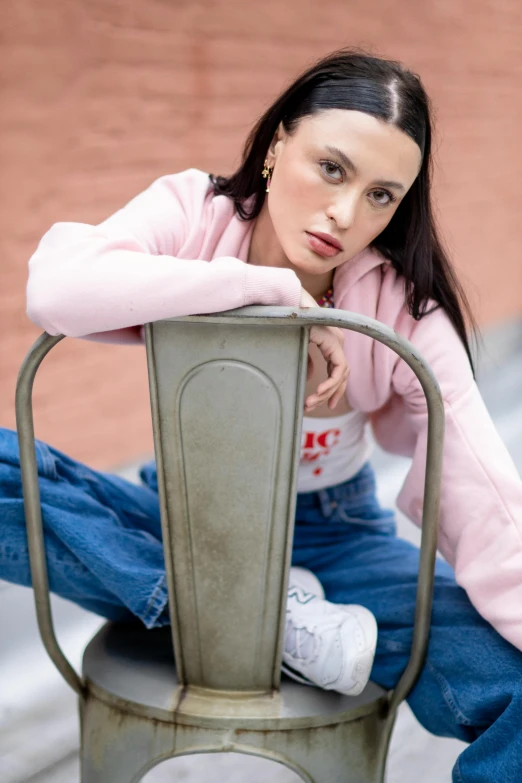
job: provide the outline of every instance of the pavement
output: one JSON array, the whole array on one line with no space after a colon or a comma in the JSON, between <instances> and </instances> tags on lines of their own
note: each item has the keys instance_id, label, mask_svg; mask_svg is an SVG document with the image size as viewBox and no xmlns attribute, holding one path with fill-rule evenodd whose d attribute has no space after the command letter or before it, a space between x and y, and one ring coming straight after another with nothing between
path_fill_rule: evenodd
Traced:
<instances>
[{"instance_id":1,"label":"pavement","mask_svg":"<svg viewBox=\"0 0 522 783\"><path fill-rule=\"evenodd\" d=\"M63 681L44 651L36 624L31 590L0 582L0 783L75 783L79 781L77 708L75 695ZM478 378L485 401L500 434L522 474L522 330L519 323L501 333L489 335ZM420 726L407 706L401 705L389 753L387 783L449 783L455 759L465 746L459 741L431 736ZM292 772L272 762L234 754L213 754L206 756L189 756L165 762L146 775L144 783L171 783L178 780L187 783L243 783L297 783L300 779ZM66 655L78 669L84 646L104 621L68 602L52 596L56 631ZM408 468L409 460L388 456L376 448L372 462L376 470L381 503L391 506ZM419 542L419 530L398 513L399 535L415 543ZM131 466L121 473L132 480L136 475L136 466Z\"/></svg>"}]
</instances>

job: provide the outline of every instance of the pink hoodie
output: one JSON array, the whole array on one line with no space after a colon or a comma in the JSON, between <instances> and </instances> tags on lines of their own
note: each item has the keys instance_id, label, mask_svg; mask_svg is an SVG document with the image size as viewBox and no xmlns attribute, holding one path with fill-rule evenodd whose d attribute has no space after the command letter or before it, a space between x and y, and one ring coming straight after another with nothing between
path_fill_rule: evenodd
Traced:
<instances>
[{"instance_id":1,"label":"pink hoodie","mask_svg":"<svg viewBox=\"0 0 522 783\"><path fill-rule=\"evenodd\" d=\"M299 306L301 285L293 270L246 265L254 221L239 221L230 198L213 195L207 173L194 169L162 177L99 226L74 223L57 223L45 234L31 259L27 295L28 316L48 333L124 342L139 341L141 324L172 316L217 312L250 304ZM439 546L478 611L507 639L522 651L522 481L488 414L473 378L464 349L445 313L439 309L417 322L407 312L403 282L389 262L369 248L336 269L334 281L335 307L376 318L413 342L428 361L440 383L446 410L446 427ZM417 525L421 522L427 415L424 394L411 369L388 348L356 332L345 332L345 350L351 369L346 393L353 408L369 413L376 439L387 451L414 458L396 503Z\"/></svg>"}]
</instances>

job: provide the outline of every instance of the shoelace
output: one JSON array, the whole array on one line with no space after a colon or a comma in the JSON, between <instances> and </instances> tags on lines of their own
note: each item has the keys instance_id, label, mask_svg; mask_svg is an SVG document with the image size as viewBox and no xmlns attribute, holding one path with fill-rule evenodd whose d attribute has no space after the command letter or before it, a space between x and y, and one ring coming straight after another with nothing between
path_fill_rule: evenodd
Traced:
<instances>
[{"instance_id":1,"label":"shoelace","mask_svg":"<svg viewBox=\"0 0 522 783\"><path fill-rule=\"evenodd\" d=\"M332 617L330 621L325 617L320 624L320 631L316 626L296 625L293 620L291 612L287 612L285 631L285 651L297 661L310 664L317 658L321 644L321 636L325 631L337 627L339 623L337 618ZM318 597L297 585L291 585L288 590L288 596L292 598L299 603L305 604Z\"/></svg>"},{"instance_id":2,"label":"shoelace","mask_svg":"<svg viewBox=\"0 0 522 783\"><path fill-rule=\"evenodd\" d=\"M285 646L287 653L297 660L304 662L312 662L317 657L320 643L317 634L315 634L303 626L295 626L291 617L287 617L285 631Z\"/></svg>"},{"instance_id":3,"label":"shoelace","mask_svg":"<svg viewBox=\"0 0 522 783\"><path fill-rule=\"evenodd\" d=\"M304 625L295 625L292 618L291 612L287 612L285 631L285 649L288 654L295 659L301 662L308 663L312 663L318 656L321 643L320 634L315 626L311 627ZM297 585L291 585L288 590L288 596L301 604L306 604L318 596ZM332 618L330 622L325 617L321 624L321 631L323 632L338 625L338 620Z\"/></svg>"},{"instance_id":4,"label":"shoelace","mask_svg":"<svg viewBox=\"0 0 522 783\"><path fill-rule=\"evenodd\" d=\"M339 626L339 622L337 618L325 619L321 622L319 626L308 627L304 625L296 626L291 617L287 615L285 629L285 651L291 656L304 662L311 663L317 658L321 644L321 638L324 633L329 630L336 630Z\"/></svg>"}]
</instances>

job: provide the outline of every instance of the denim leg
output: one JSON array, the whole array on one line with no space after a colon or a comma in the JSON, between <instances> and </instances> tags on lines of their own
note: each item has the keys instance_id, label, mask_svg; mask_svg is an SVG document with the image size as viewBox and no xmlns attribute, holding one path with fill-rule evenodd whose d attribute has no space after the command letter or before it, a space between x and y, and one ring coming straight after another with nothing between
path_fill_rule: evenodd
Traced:
<instances>
[{"instance_id":1,"label":"denim leg","mask_svg":"<svg viewBox=\"0 0 522 783\"><path fill-rule=\"evenodd\" d=\"M111 474L95 471L37 440L36 449L50 587L52 591L112 620L127 619L136 614L148 628L168 623L167 598L158 498L156 493L148 487L135 485ZM17 439L13 431L0 428L0 578L20 584L31 585Z\"/></svg>"},{"instance_id":2,"label":"denim leg","mask_svg":"<svg viewBox=\"0 0 522 783\"><path fill-rule=\"evenodd\" d=\"M522 653L502 638L474 609L465 592L456 584L452 570L445 562L437 560L433 612L427 661L420 678L408 699L409 704L417 718L426 729L437 735L453 737L472 743L459 757L453 773L453 783L489 783L498 779L506 783L518 783L522 777ZM394 687L405 668L411 647L419 553L418 548L392 534L381 531L377 525L341 521L347 504L340 512L326 519L322 513L316 513L319 523L297 522L294 543L293 564L311 569L323 584L327 599L337 603L356 603L368 607L376 617L379 629L378 644L372 679L386 688Z\"/></svg>"}]
</instances>

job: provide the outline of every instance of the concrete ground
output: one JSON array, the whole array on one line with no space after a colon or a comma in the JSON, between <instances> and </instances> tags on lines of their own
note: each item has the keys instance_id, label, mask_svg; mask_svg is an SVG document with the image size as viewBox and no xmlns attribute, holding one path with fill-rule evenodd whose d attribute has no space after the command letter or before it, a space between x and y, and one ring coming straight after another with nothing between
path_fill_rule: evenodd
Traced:
<instances>
[{"instance_id":1,"label":"concrete ground","mask_svg":"<svg viewBox=\"0 0 522 783\"><path fill-rule=\"evenodd\" d=\"M79 780L78 751L78 727L75 696L63 682L44 652L36 627L31 590L0 583L0 783L74 783ZM522 471L522 345L519 332L515 331L507 342L493 341L494 347L482 362L479 382L488 407L498 429L518 467ZM432 737L418 724L407 706L402 705L395 729L389 754L388 783L450 783L453 763L465 745L457 741ZM216 783L225 780L229 783L297 783L297 776L276 764L229 753L208 756L188 757L166 762L150 772L144 779L147 783L165 783L174 781ZM79 666L83 648L100 624L100 619L63 600L53 597L57 632L66 653L75 666ZM408 461L389 457L376 450L374 458L382 502L391 505L408 465ZM404 518L399 517L399 535L418 543L418 530Z\"/></svg>"}]
</instances>

